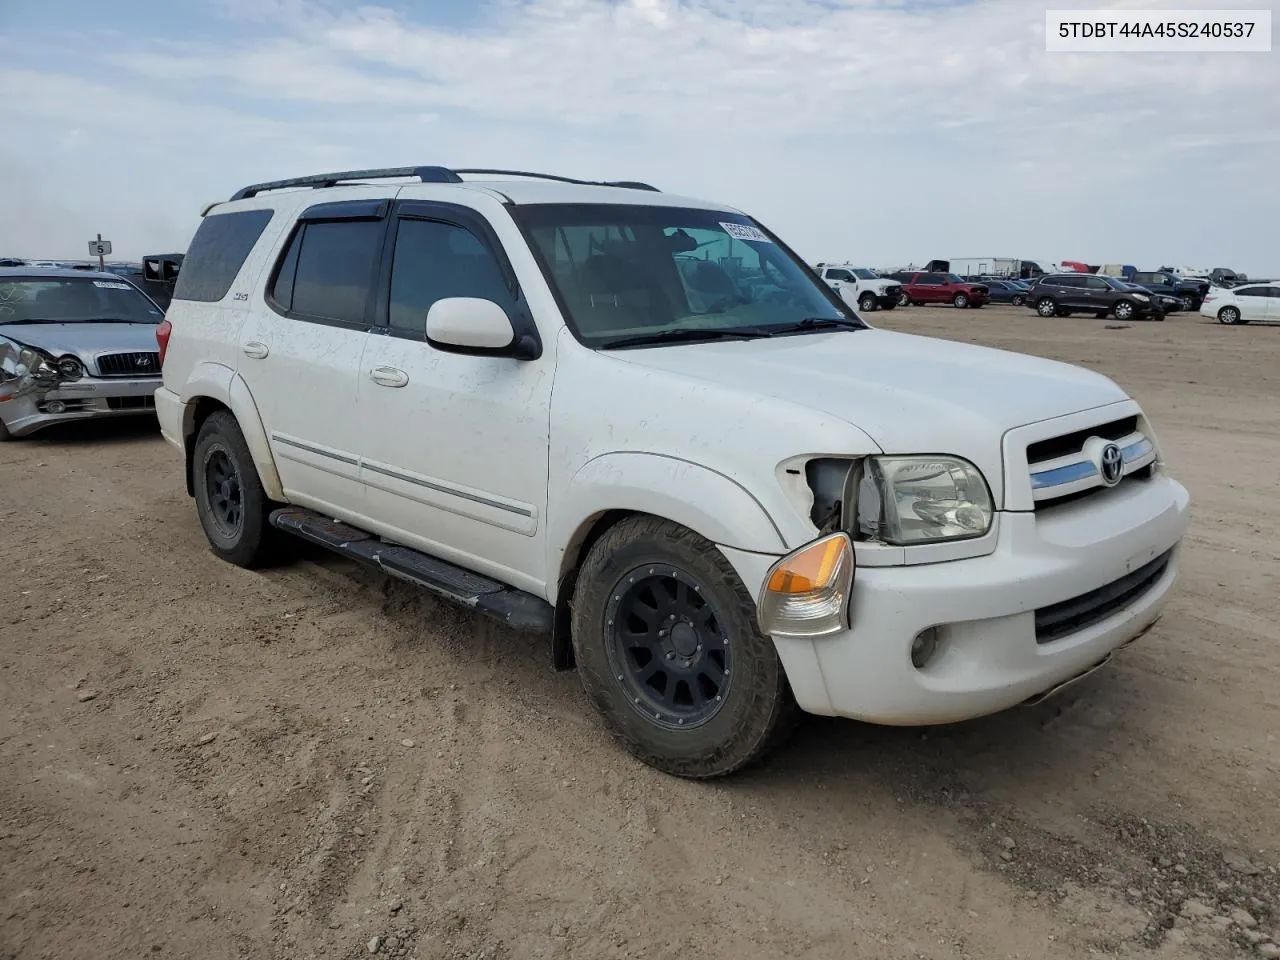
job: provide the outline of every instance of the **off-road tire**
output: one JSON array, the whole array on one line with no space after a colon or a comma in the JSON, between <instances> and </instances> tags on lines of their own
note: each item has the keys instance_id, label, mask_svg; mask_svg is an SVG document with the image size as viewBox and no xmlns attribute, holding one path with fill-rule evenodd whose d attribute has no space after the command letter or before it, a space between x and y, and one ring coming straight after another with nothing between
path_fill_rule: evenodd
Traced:
<instances>
[{"instance_id":1,"label":"off-road tire","mask_svg":"<svg viewBox=\"0 0 1280 960\"><path fill-rule=\"evenodd\" d=\"M231 413L219 410L208 417L199 430L192 458L193 483L197 514L213 552L227 562L250 569L267 565L277 558L280 536L269 524L268 515L273 506L262 486L252 457L237 422ZM230 529L215 518L208 482L210 464L216 456L225 456L235 470L239 484L241 515L239 524Z\"/></svg>"},{"instance_id":2,"label":"off-road tire","mask_svg":"<svg viewBox=\"0 0 1280 960\"><path fill-rule=\"evenodd\" d=\"M684 778L704 779L728 775L764 757L788 735L799 713L772 640L758 631L755 602L730 564L713 544L684 527L655 517L637 516L621 520L592 546L581 568L571 606L572 639L580 681L614 737L638 759L666 773ZM730 640L732 676L722 706L700 726L680 730L660 724L638 708L633 697L610 659L609 606L627 586L629 573L651 566L656 569L674 569L695 581L700 595L712 605L718 622Z\"/></svg>"}]
</instances>

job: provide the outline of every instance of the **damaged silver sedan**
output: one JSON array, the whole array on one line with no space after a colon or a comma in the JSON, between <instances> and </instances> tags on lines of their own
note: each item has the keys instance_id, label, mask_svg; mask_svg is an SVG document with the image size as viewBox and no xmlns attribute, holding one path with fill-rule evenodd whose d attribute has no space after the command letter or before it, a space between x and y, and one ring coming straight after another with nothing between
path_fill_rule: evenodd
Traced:
<instances>
[{"instance_id":1,"label":"damaged silver sedan","mask_svg":"<svg viewBox=\"0 0 1280 960\"><path fill-rule=\"evenodd\" d=\"M154 415L154 392L160 383L160 364L155 332L164 315L160 307L134 285L112 274L77 270L26 268L0 268L0 440L25 436L53 424L74 420L135 415Z\"/></svg>"}]
</instances>

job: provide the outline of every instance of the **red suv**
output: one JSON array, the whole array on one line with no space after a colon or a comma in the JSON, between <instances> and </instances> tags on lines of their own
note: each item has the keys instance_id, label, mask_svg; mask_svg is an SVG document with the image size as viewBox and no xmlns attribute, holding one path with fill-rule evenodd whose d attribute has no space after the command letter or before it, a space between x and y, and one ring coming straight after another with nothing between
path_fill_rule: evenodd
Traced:
<instances>
[{"instance_id":1,"label":"red suv","mask_svg":"<svg viewBox=\"0 0 1280 960\"><path fill-rule=\"evenodd\" d=\"M892 276L903 284L902 304L950 303L957 308L979 308L986 304L988 297L988 288L985 284L969 282L954 274L935 272L903 272Z\"/></svg>"}]
</instances>

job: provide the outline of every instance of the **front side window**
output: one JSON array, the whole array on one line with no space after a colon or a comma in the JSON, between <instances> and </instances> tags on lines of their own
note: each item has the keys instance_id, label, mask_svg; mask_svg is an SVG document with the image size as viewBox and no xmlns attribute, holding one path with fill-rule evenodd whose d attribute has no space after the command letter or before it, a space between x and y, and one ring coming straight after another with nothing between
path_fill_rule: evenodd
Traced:
<instances>
[{"instance_id":1,"label":"front side window","mask_svg":"<svg viewBox=\"0 0 1280 960\"><path fill-rule=\"evenodd\" d=\"M358 325L366 321L366 310L372 288L374 268L386 223L374 220L341 220L334 221L302 222L296 230L277 272L272 288L272 301L287 313L301 318Z\"/></svg>"},{"instance_id":2,"label":"front side window","mask_svg":"<svg viewBox=\"0 0 1280 960\"><path fill-rule=\"evenodd\" d=\"M391 329L425 335L426 318L431 306L438 300L453 297L466 297L492 300L512 314L512 298L501 268L488 248L469 230L449 223L428 220L404 219L398 225L392 269L389 311L389 322Z\"/></svg>"},{"instance_id":3,"label":"front side window","mask_svg":"<svg viewBox=\"0 0 1280 960\"><path fill-rule=\"evenodd\" d=\"M825 283L818 282L797 258L740 214L698 209L640 205L550 204L513 207L512 214L527 236L576 336L586 345L607 348L611 342L655 335L714 337L734 333L765 336L809 322L863 327L861 322Z\"/></svg>"},{"instance_id":4,"label":"front side window","mask_svg":"<svg viewBox=\"0 0 1280 960\"><path fill-rule=\"evenodd\" d=\"M113 322L157 324L163 319L163 312L131 284L121 279L101 278L16 277L0 279L0 325L42 323L74 323Z\"/></svg>"},{"instance_id":5,"label":"front side window","mask_svg":"<svg viewBox=\"0 0 1280 960\"><path fill-rule=\"evenodd\" d=\"M832 269L827 271L826 277L831 280L847 282L853 282L853 278L847 270L839 269Z\"/></svg>"}]
</instances>

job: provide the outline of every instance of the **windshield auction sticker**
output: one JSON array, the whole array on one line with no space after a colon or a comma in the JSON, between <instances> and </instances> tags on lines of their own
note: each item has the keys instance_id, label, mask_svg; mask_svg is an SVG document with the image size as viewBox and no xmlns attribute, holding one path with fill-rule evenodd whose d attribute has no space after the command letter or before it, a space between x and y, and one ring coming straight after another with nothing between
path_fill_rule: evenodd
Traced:
<instances>
[{"instance_id":1,"label":"windshield auction sticker","mask_svg":"<svg viewBox=\"0 0 1280 960\"><path fill-rule=\"evenodd\" d=\"M748 241L772 242L765 234L756 227L751 225L727 222L720 222L720 226L732 237L739 240Z\"/></svg>"},{"instance_id":2,"label":"windshield auction sticker","mask_svg":"<svg viewBox=\"0 0 1280 960\"><path fill-rule=\"evenodd\" d=\"M1109 9L1105 10L1047 10L1046 15L1046 51L1053 52L1270 52L1272 48L1272 10L1155 10Z\"/></svg>"},{"instance_id":3,"label":"windshield auction sticker","mask_svg":"<svg viewBox=\"0 0 1280 960\"><path fill-rule=\"evenodd\" d=\"M131 289L130 285L126 283L117 281L93 281L93 285L98 288L111 289L127 290Z\"/></svg>"}]
</instances>

